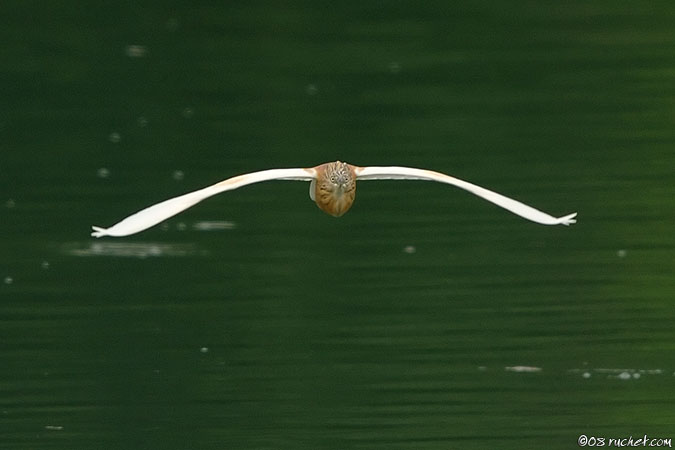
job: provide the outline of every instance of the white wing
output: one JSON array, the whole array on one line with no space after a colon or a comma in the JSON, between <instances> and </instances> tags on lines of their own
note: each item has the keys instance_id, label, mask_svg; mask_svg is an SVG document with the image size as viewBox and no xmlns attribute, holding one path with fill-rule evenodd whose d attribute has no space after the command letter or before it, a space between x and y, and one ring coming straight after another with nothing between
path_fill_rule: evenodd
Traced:
<instances>
[{"instance_id":1,"label":"white wing","mask_svg":"<svg viewBox=\"0 0 675 450\"><path fill-rule=\"evenodd\" d=\"M554 217L520 202L497 193L473 184L441 173L428 170L405 167L376 167L365 167L355 168L357 180L403 179L435 181L452 185L468 191L513 213L531 221L547 225L555 225L559 224L568 225L576 223L576 212L559 218Z\"/></svg>"},{"instance_id":2,"label":"white wing","mask_svg":"<svg viewBox=\"0 0 675 450\"><path fill-rule=\"evenodd\" d=\"M207 198L222 192L233 190L246 185L264 181L280 179L285 180L311 181L317 176L314 168L290 168L288 169L273 169L250 173L230 178L208 187L167 200L144 209L124 219L111 227L106 229L94 226L91 235L95 237L110 236L125 236L137 233L153 226L181 212Z\"/></svg>"}]
</instances>

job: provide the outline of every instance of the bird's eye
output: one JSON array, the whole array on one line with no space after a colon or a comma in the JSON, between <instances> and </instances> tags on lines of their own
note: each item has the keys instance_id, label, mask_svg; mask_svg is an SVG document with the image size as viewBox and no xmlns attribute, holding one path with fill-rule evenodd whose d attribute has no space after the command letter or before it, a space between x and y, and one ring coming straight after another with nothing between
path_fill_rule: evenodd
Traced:
<instances>
[{"instance_id":1,"label":"bird's eye","mask_svg":"<svg viewBox=\"0 0 675 450\"><path fill-rule=\"evenodd\" d=\"M330 177L330 181L333 183L336 183L336 178L334 175Z\"/></svg>"}]
</instances>

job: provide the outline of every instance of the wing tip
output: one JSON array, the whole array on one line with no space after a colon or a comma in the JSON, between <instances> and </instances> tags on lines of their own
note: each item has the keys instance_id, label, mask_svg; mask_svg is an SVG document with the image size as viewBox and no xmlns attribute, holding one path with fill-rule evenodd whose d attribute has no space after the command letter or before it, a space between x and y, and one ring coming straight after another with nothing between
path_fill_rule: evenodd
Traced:
<instances>
[{"instance_id":1,"label":"wing tip","mask_svg":"<svg viewBox=\"0 0 675 450\"><path fill-rule=\"evenodd\" d=\"M107 231L108 230L101 227L96 226L92 226L92 230L91 235L93 237L99 238L108 235Z\"/></svg>"},{"instance_id":2,"label":"wing tip","mask_svg":"<svg viewBox=\"0 0 675 450\"><path fill-rule=\"evenodd\" d=\"M574 224L578 221L576 220L577 212L567 215L562 217L558 219L558 223L567 226Z\"/></svg>"}]
</instances>

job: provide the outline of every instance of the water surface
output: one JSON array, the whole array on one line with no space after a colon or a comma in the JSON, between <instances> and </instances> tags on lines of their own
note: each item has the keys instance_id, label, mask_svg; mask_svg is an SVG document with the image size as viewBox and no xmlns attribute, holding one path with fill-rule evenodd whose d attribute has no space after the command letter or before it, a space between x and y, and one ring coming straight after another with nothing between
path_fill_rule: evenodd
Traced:
<instances>
[{"instance_id":1,"label":"water surface","mask_svg":"<svg viewBox=\"0 0 675 450\"><path fill-rule=\"evenodd\" d=\"M312 2L258 2L248 5L104 4L5 2L1 18L5 56L0 64L2 111L0 118L0 207L2 234L0 258L0 448L142 448L341 449L572 448L581 434L620 438L634 436L672 437L675 428L673 332L675 168L673 121L675 49L675 8L668 2L489 2L423 4L350 2L321 7ZM309 199L305 182L273 182L251 186L210 200L154 229L129 238L92 240L88 235L91 224L106 226L149 204L241 173L275 167L309 166L338 159L361 165L407 165L443 171L509 195L556 215L579 211L579 223L571 228L531 224L461 191L435 183L391 181L360 183L354 208L340 220L322 214Z\"/></svg>"}]
</instances>

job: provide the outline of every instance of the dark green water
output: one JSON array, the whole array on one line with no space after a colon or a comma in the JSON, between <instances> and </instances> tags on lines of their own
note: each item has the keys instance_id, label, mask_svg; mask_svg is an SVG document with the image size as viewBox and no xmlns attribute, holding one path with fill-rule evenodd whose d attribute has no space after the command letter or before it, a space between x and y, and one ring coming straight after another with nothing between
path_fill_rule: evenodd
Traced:
<instances>
[{"instance_id":1,"label":"dark green water","mask_svg":"<svg viewBox=\"0 0 675 450\"><path fill-rule=\"evenodd\" d=\"M257 2L222 7L215 2L3 2L0 13L0 449L331 449L576 448L578 436L675 438L675 150L675 6L670 2L490 2L338 2ZM579 223L570 228L534 225L458 190L431 182L361 182L355 207L340 220L324 215L309 201L306 183L274 182L251 186L210 200L156 228L130 238L93 240L90 225L108 226L141 207L236 174L274 167L311 166L338 158L359 165L410 165L450 173L519 199L555 215L579 211Z\"/></svg>"}]
</instances>

